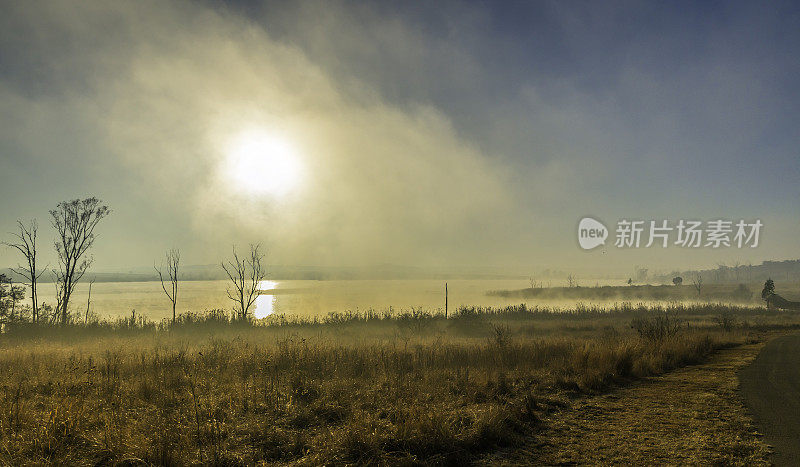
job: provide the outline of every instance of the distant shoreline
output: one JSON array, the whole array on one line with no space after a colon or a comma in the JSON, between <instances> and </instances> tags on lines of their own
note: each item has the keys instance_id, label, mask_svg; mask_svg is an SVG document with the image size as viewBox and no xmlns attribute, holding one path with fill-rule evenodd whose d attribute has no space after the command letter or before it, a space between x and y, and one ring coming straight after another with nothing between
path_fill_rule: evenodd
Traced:
<instances>
[{"instance_id":1,"label":"distant shoreline","mask_svg":"<svg viewBox=\"0 0 800 467\"><path fill-rule=\"evenodd\" d=\"M684 301L688 300L719 301L729 301L739 303L756 303L761 301L753 284L726 283L728 284L703 284L699 294L694 285L657 285L589 286L534 288L529 288L514 290L499 290L489 291L486 295L508 298L521 298L525 299L538 298L546 300L558 299L597 300L637 300Z\"/></svg>"}]
</instances>

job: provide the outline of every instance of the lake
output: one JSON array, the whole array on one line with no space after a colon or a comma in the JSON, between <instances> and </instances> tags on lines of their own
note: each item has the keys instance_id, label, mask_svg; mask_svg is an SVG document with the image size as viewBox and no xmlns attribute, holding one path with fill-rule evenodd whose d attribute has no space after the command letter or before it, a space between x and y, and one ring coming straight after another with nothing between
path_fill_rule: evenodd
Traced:
<instances>
[{"instance_id":1,"label":"lake","mask_svg":"<svg viewBox=\"0 0 800 467\"><path fill-rule=\"evenodd\" d=\"M445 292L445 280L277 280L262 282L263 295L258 298L256 316L261 317L274 313L307 317L322 316L334 311L364 311L369 309L382 310L392 307L397 311L420 307L431 311L444 310ZM92 285L91 310L103 319L130 315L135 308L136 314L155 320L171 317L171 306L163 291L159 282L105 282ZM519 303L526 300L487 296L489 290L526 288L530 286L528 280L448 280L449 306L451 311L460 305L499 306ZM177 312L198 311L219 308L230 310L233 304L226 296L227 281L185 281L180 283ZM82 316L87 307L88 283L79 283L71 300L71 309ZM40 301L55 304L55 284L43 283L40 287Z\"/></svg>"}]
</instances>

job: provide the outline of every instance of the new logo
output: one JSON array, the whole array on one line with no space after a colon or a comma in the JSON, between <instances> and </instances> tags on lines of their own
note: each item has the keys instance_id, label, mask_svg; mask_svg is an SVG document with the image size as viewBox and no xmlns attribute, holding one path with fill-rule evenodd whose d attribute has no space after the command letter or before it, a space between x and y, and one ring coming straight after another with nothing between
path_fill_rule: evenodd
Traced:
<instances>
[{"instance_id":1,"label":"new logo","mask_svg":"<svg viewBox=\"0 0 800 467\"><path fill-rule=\"evenodd\" d=\"M605 225L598 221L590 217L586 217L581 219L578 226L578 241L581 248L585 250L589 250L595 248L600 245L604 245L609 233Z\"/></svg>"}]
</instances>

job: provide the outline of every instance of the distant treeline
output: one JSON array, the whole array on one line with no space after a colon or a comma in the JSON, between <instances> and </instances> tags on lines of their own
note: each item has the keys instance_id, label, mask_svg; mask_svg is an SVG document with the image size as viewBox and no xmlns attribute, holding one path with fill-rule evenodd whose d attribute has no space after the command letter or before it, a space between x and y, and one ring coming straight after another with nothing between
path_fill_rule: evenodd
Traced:
<instances>
[{"instance_id":1,"label":"distant treeline","mask_svg":"<svg viewBox=\"0 0 800 467\"><path fill-rule=\"evenodd\" d=\"M667 274L659 274L652 277L654 281L669 283L675 277L682 277L686 283L699 274L706 283L731 283L762 282L770 278L782 281L795 281L800 280L800 260L785 260L783 261L765 261L758 265L735 263L729 265L720 264L715 268L702 270L674 271Z\"/></svg>"}]
</instances>

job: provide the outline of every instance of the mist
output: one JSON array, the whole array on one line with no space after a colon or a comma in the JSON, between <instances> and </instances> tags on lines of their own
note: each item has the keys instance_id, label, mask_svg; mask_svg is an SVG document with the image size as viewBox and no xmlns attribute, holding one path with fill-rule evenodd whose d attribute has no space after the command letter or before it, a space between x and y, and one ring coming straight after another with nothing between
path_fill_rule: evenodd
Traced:
<instances>
[{"instance_id":1,"label":"mist","mask_svg":"<svg viewBox=\"0 0 800 467\"><path fill-rule=\"evenodd\" d=\"M544 3L530 9L531 25L516 24L508 11L454 2L432 12L423 6L357 5L346 2L256 3L154 2L129 3L83 2L28 2L6 6L0 39L4 71L0 74L3 198L15 200L1 208L0 231L13 231L15 219L39 218L46 232L47 211L61 200L93 195L102 198L115 211L100 230L94 253L98 270L148 266L170 246L180 247L188 264L214 264L236 244L263 242L272 264L335 266L401 265L434 268L495 268L525 274L552 268L594 272L628 271L640 264L666 269L797 257L800 247L794 239L798 165L795 137L786 124L796 112L796 95L784 92L797 81L797 62L784 59L790 42L742 25L745 18L797 37L778 7L772 11L731 4L722 18L685 17L643 6L616 15L604 10L574 11L564 5ZM609 249L602 252L581 252L574 239L577 220L587 214L603 219L762 218L766 228L760 248L752 250ZM283 197L253 196L225 175L227 145L242 132L256 127L293 144L303 171L295 189ZM12 252L3 249L0 263L14 264ZM774 182L765 182L764 170L780 174ZM619 27L619 37L606 33Z\"/></svg>"}]
</instances>

